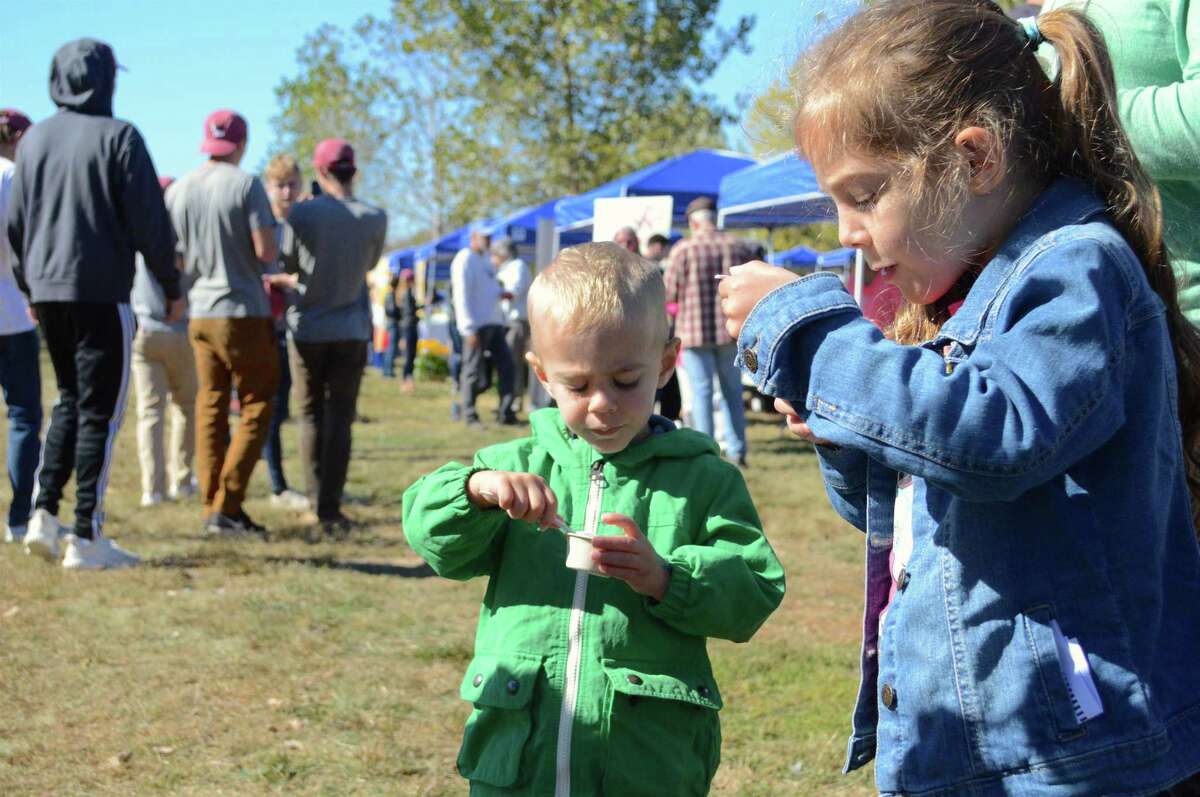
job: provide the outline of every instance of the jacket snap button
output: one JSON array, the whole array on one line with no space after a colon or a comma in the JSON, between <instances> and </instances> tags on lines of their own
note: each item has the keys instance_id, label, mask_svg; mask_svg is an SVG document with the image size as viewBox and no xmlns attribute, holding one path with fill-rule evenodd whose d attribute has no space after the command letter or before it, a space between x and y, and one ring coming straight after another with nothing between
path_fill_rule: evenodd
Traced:
<instances>
[{"instance_id":1,"label":"jacket snap button","mask_svg":"<svg viewBox=\"0 0 1200 797\"><path fill-rule=\"evenodd\" d=\"M635 674L629 674L627 677L628 682L634 685L643 685L643 679Z\"/></svg>"},{"instance_id":2,"label":"jacket snap button","mask_svg":"<svg viewBox=\"0 0 1200 797\"><path fill-rule=\"evenodd\" d=\"M483 683L483 676L478 674L473 678L473 686L478 687Z\"/></svg>"},{"instance_id":3,"label":"jacket snap button","mask_svg":"<svg viewBox=\"0 0 1200 797\"><path fill-rule=\"evenodd\" d=\"M510 679L506 684L506 689L510 695L515 695L519 690L519 682L515 679Z\"/></svg>"},{"instance_id":4,"label":"jacket snap button","mask_svg":"<svg viewBox=\"0 0 1200 797\"><path fill-rule=\"evenodd\" d=\"M704 685L697 686L697 693L703 698L708 698L710 694L710 690Z\"/></svg>"},{"instance_id":5,"label":"jacket snap button","mask_svg":"<svg viewBox=\"0 0 1200 797\"><path fill-rule=\"evenodd\" d=\"M881 696L883 704L890 710L894 710L897 703L897 695L895 689L889 684L884 684L881 691Z\"/></svg>"},{"instance_id":6,"label":"jacket snap button","mask_svg":"<svg viewBox=\"0 0 1200 797\"><path fill-rule=\"evenodd\" d=\"M752 373L756 373L757 371L758 365L756 353L751 349L747 349L743 351L743 361L746 368Z\"/></svg>"}]
</instances>

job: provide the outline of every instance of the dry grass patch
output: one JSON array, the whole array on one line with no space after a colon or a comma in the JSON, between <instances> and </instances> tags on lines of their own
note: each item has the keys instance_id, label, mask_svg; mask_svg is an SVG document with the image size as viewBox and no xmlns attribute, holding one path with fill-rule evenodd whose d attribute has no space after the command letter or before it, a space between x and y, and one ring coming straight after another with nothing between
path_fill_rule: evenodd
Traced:
<instances>
[{"instance_id":1,"label":"dry grass patch","mask_svg":"<svg viewBox=\"0 0 1200 797\"><path fill-rule=\"evenodd\" d=\"M470 653L483 581L462 584L437 579L407 547L399 524L401 492L414 478L449 459L467 460L478 447L513 435L497 427L473 434L448 420L446 385L423 385L410 397L373 372L365 379L361 408L369 422L356 425L346 512L364 524L343 541L319 540L289 514L268 505L265 467L257 468L247 509L272 531L268 544L211 543L200 539L200 510L196 503L141 509L132 406L118 442L109 497L109 533L147 562L132 572L71 574L31 559L14 546L0 546L0 795L464 794L453 765L467 708L458 698L458 683ZM723 761L713 792L731 795L864 795L874 793L869 774L839 775L857 676L857 632L860 622L861 536L833 515L824 497L811 449L788 436L766 415L752 417L749 485L789 578L785 603L750 644L711 643L711 652L725 699ZM288 474L300 487L294 423L283 427ZM49 407L52 372L43 364Z\"/></svg>"}]
</instances>

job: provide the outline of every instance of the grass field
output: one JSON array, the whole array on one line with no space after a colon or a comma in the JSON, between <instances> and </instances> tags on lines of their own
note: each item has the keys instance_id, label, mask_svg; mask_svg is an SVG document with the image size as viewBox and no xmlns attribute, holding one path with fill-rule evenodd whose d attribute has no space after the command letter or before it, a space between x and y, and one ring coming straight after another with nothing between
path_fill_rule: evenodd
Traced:
<instances>
[{"instance_id":1,"label":"grass field","mask_svg":"<svg viewBox=\"0 0 1200 797\"><path fill-rule=\"evenodd\" d=\"M401 493L417 476L450 459L467 459L478 446L521 433L493 428L475 434L449 422L445 384L420 385L410 397L372 371L365 380L360 408L369 421L356 426L346 512L364 524L344 543L316 540L287 513L270 508L264 466L255 472L247 510L271 529L270 542L233 544L201 540L198 503L141 509L132 405L118 442L108 499L108 534L146 560L132 572L70 573L26 556L18 546L0 546L0 795L465 794L453 765L468 706L458 698L459 678L469 659L483 581L457 583L435 578L406 545L400 525ZM709 644L723 697L724 752L713 793L727 795L872 795L870 774L839 775L857 676L857 645L861 614L861 537L828 509L811 451L764 415L751 415L748 481L770 538L786 568L788 593L781 607L748 645ZM294 423L284 426L288 476L301 487ZM53 372L43 363L48 408Z\"/></svg>"}]
</instances>

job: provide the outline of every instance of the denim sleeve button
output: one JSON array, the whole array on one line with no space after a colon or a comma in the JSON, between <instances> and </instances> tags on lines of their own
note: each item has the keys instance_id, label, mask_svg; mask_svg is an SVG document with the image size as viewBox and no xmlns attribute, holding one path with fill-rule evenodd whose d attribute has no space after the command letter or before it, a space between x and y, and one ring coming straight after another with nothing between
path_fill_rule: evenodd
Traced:
<instances>
[{"instance_id":1,"label":"denim sleeve button","mask_svg":"<svg viewBox=\"0 0 1200 797\"><path fill-rule=\"evenodd\" d=\"M757 356L754 350L748 348L743 351L743 362L746 368L752 373L756 373L758 366Z\"/></svg>"},{"instance_id":2,"label":"denim sleeve button","mask_svg":"<svg viewBox=\"0 0 1200 797\"><path fill-rule=\"evenodd\" d=\"M507 692L511 695L515 695L519 690L520 683L515 679L510 679L506 684Z\"/></svg>"},{"instance_id":3,"label":"denim sleeve button","mask_svg":"<svg viewBox=\"0 0 1200 797\"><path fill-rule=\"evenodd\" d=\"M477 674L474 678L472 682L474 687L478 687L482 684L483 680L483 675Z\"/></svg>"},{"instance_id":4,"label":"denim sleeve button","mask_svg":"<svg viewBox=\"0 0 1200 797\"><path fill-rule=\"evenodd\" d=\"M897 578L897 587L899 591L904 591L908 585L910 579L910 575L906 568L902 567Z\"/></svg>"},{"instance_id":5,"label":"denim sleeve button","mask_svg":"<svg viewBox=\"0 0 1200 797\"><path fill-rule=\"evenodd\" d=\"M881 698L885 707L890 710L895 710L897 703L897 695L895 689L889 684L884 684L881 690Z\"/></svg>"},{"instance_id":6,"label":"denim sleeve button","mask_svg":"<svg viewBox=\"0 0 1200 797\"><path fill-rule=\"evenodd\" d=\"M707 699L710 695L710 691L705 685L699 685L696 690L700 697Z\"/></svg>"},{"instance_id":7,"label":"denim sleeve button","mask_svg":"<svg viewBox=\"0 0 1200 797\"><path fill-rule=\"evenodd\" d=\"M627 677L627 681L631 684L637 686L642 685L643 681L642 678L635 674L629 674Z\"/></svg>"}]
</instances>

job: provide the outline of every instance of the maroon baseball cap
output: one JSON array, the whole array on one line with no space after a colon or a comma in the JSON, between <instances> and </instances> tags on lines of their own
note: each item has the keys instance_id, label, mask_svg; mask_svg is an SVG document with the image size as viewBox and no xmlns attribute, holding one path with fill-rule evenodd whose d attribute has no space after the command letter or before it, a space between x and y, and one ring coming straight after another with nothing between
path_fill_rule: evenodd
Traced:
<instances>
[{"instance_id":1,"label":"maroon baseball cap","mask_svg":"<svg viewBox=\"0 0 1200 797\"><path fill-rule=\"evenodd\" d=\"M31 120L18 110L10 108L0 109L0 125L9 127L12 132L21 132L29 128L32 124Z\"/></svg>"},{"instance_id":2,"label":"maroon baseball cap","mask_svg":"<svg viewBox=\"0 0 1200 797\"><path fill-rule=\"evenodd\" d=\"M232 154L240 144L247 140L247 123L242 116L231 110L217 110L210 114L205 121L204 136L200 151L211 155L224 156Z\"/></svg>"},{"instance_id":3,"label":"maroon baseball cap","mask_svg":"<svg viewBox=\"0 0 1200 797\"><path fill-rule=\"evenodd\" d=\"M312 162L314 167L322 168L343 167L353 168L355 164L355 157L353 148L344 139L336 138L327 138L318 143L315 149Z\"/></svg>"}]
</instances>

